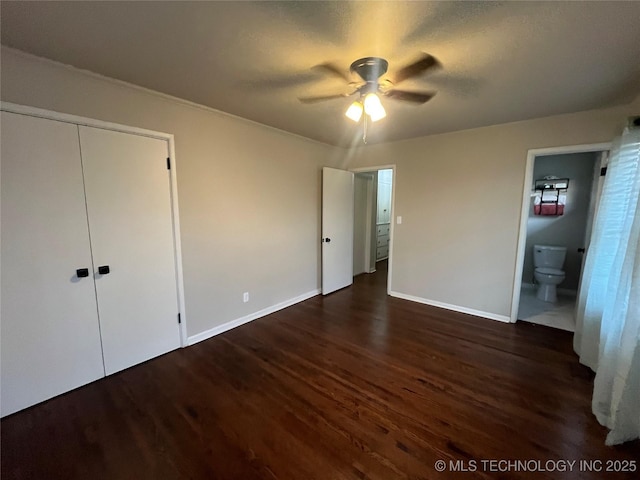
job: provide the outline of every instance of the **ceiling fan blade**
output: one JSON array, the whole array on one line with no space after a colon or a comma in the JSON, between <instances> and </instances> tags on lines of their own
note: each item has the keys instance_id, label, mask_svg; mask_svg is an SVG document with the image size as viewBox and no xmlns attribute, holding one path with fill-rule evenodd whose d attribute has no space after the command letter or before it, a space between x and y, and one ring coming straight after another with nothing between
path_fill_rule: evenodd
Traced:
<instances>
[{"instance_id":1,"label":"ceiling fan blade","mask_svg":"<svg viewBox=\"0 0 640 480\"><path fill-rule=\"evenodd\" d=\"M424 53L418 60L404 67L397 72L394 77L394 83L397 84L403 81L416 76L425 72L428 70L439 67L440 64L436 58L431 55Z\"/></svg>"},{"instance_id":2,"label":"ceiling fan blade","mask_svg":"<svg viewBox=\"0 0 640 480\"><path fill-rule=\"evenodd\" d=\"M385 96L399 100L422 104L425 103L435 96L435 92L416 92L400 90L394 90L389 90L383 93Z\"/></svg>"},{"instance_id":3,"label":"ceiling fan blade","mask_svg":"<svg viewBox=\"0 0 640 480\"><path fill-rule=\"evenodd\" d=\"M300 97L297 99L301 102L306 104L310 104L328 100L347 97L352 94L344 93L342 94L338 94L322 96Z\"/></svg>"},{"instance_id":4,"label":"ceiling fan blade","mask_svg":"<svg viewBox=\"0 0 640 480\"><path fill-rule=\"evenodd\" d=\"M326 62L313 67L311 69L322 70L340 78L344 80L348 83L352 80L345 71L340 68L336 65L330 62Z\"/></svg>"}]
</instances>

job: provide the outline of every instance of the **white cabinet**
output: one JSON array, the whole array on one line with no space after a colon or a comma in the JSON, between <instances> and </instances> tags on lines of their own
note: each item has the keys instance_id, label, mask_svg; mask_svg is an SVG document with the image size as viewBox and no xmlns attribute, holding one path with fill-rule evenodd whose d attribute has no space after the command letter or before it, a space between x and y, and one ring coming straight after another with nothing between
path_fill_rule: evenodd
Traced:
<instances>
[{"instance_id":1,"label":"white cabinet","mask_svg":"<svg viewBox=\"0 0 640 480\"><path fill-rule=\"evenodd\" d=\"M1 166L2 197L1 332L1 412L3 416L179 347L178 296L170 178L167 168L168 144L165 140L2 111Z\"/></svg>"},{"instance_id":2,"label":"white cabinet","mask_svg":"<svg viewBox=\"0 0 640 480\"><path fill-rule=\"evenodd\" d=\"M377 225L377 235L378 237L383 236L388 236L390 231L390 225L388 222L387 224Z\"/></svg>"},{"instance_id":3,"label":"white cabinet","mask_svg":"<svg viewBox=\"0 0 640 480\"><path fill-rule=\"evenodd\" d=\"M387 169L378 171L377 191L377 225L390 223L391 219L392 191L392 176L393 170Z\"/></svg>"},{"instance_id":4,"label":"white cabinet","mask_svg":"<svg viewBox=\"0 0 640 480\"><path fill-rule=\"evenodd\" d=\"M392 195L392 178L393 170L388 169L378 171L377 196L377 224L376 247L376 261L382 260L388 258L389 250L389 240L391 215Z\"/></svg>"},{"instance_id":5,"label":"white cabinet","mask_svg":"<svg viewBox=\"0 0 640 480\"><path fill-rule=\"evenodd\" d=\"M388 258L389 246L389 236L390 224L386 223L388 224L377 225L376 248L376 261L382 260Z\"/></svg>"}]
</instances>

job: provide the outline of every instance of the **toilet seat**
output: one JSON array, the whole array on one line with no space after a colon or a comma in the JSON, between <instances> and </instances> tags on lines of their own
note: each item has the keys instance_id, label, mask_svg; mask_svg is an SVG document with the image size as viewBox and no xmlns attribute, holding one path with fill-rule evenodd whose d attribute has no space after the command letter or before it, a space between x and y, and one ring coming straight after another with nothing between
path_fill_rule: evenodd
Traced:
<instances>
[{"instance_id":1,"label":"toilet seat","mask_svg":"<svg viewBox=\"0 0 640 480\"><path fill-rule=\"evenodd\" d=\"M537 267L534 271L544 275L551 275L560 276L565 274L566 273L562 270L548 267Z\"/></svg>"}]
</instances>

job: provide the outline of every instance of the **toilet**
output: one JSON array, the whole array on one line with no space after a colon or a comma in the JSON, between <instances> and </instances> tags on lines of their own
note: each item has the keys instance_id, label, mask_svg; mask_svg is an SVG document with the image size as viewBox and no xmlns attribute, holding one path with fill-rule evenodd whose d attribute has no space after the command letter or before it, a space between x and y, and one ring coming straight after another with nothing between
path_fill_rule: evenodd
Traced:
<instances>
[{"instance_id":1,"label":"toilet","mask_svg":"<svg viewBox=\"0 0 640 480\"><path fill-rule=\"evenodd\" d=\"M560 284L565 278L565 273L562 269L566 255L566 247L542 245L534 245L534 277L538 285L537 296L538 299L546 302L555 302L557 298L556 286Z\"/></svg>"}]
</instances>

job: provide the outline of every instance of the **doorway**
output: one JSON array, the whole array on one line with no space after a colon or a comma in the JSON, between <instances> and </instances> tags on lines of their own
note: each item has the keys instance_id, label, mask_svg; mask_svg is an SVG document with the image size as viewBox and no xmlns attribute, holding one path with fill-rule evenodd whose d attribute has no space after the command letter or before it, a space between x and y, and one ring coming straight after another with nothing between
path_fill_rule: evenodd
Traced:
<instances>
[{"instance_id":1,"label":"doorway","mask_svg":"<svg viewBox=\"0 0 640 480\"><path fill-rule=\"evenodd\" d=\"M575 331L575 305L585 258L602 183L602 177L608 158L609 144L598 144L554 149L534 150L529 152L523 198L517 268L514 289L511 321L519 320L569 331Z\"/></svg>"},{"instance_id":2,"label":"doorway","mask_svg":"<svg viewBox=\"0 0 640 480\"><path fill-rule=\"evenodd\" d=\"M369 168L354 170L354 225L353 272L354 276L370 274L377 272L385 277L388 292L390 288L392 243L393 232L392 217L394 195L395 171L395 166L382 166L373 169Z\"/></svg>"}]
</instances>

